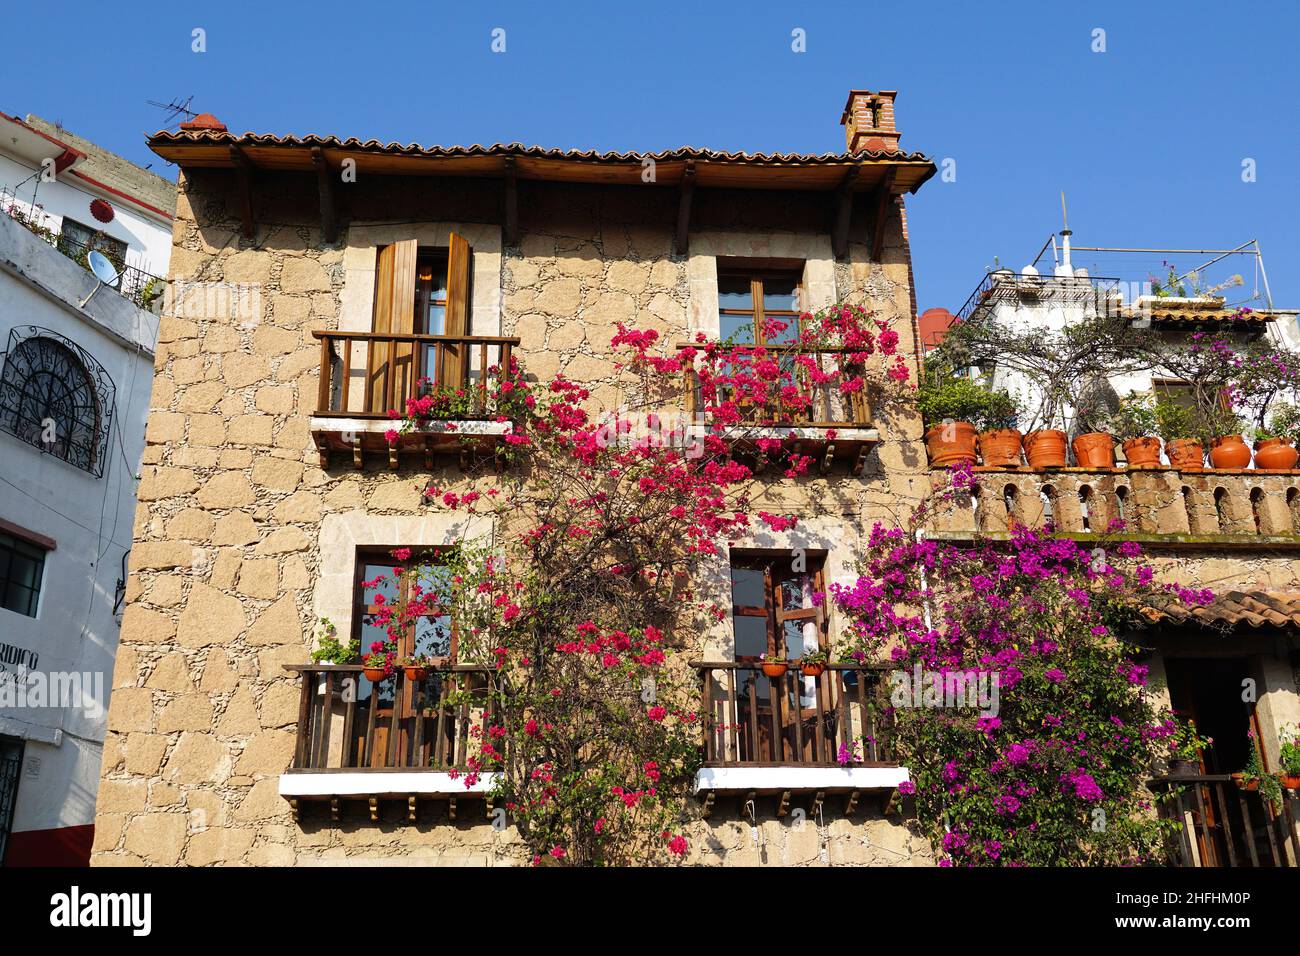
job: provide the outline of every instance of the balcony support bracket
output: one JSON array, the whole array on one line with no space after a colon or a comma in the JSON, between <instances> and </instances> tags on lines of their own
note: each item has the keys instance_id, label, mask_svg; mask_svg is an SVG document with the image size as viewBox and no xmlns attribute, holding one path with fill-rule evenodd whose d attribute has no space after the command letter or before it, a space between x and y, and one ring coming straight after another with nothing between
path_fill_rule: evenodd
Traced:
<instances>
[{"instance_id":1,"label":"balcony support bracket","mask_svg":"<svg viewBox=\"0 0 1300 956\"><path fill-rule=\"evenodd\" d=\"M329 802L330 804L330 812L331 820L337 822L340 818L340 802L338 798L331 798Z\"/></svg>"},{"instance_id":2,"label":"balcony support bracket","mask_svg":"<svg viewBox=\"0 0 1300 956\"><path fill-rule=\"evenodd\" d=\"M300 815L300 805L298 799L292 799L289 801L294 822L299 823L301 818Z\"/></svg>"},{"instance_id":3,"label":"balcony support bracket","mask_svg":"<svg viewBox=\"0 0 1300 956\"><path fill-rule=\"evenodd\" d=\"M379 818L378 805L378 799L374 797L370 797L368 800L369 815L372 822L377 822Z\"/></svg>"},{"instance_id":4,"label":"balcony support bracket","mask_svg":"<svg viewBox=\"0 0 1300 956\"><path fill-rule=\"evenodd\" d=\"M457 798L453 796L454 797L449 797L448 804L448 816L450 820L457 820Z\"/></svg>"},{"instance_id":5,"label":"balcony support bracket","mask_svg":"<svg viewBox=\"0 0 1300 956\"><path fill-rule=\"evenodd\" d=\"M849 795L846 800L845 813L846 817L851 816L856 810L860 795L860 791L854 790Z\"/></svg>"},{"instance_id":6,"label":"balcony support bracket","mask_svg":"<svg viewBox=\"0 0 1300 956\"><path fill-rule=\"evenodd\" d=\"M777 817L783 817L788 813L790 802L790 791L788 790L782 792L778 805L777 812Z\"/></svg>"},{"instance_id":7,"label":"balcony support bracket","mask_svg":"<svg viewBox=\"0 0 1300 956\"><path fill-rule=\"evenodd\" d=\"M408 822L416 823L417 817L417 799L415 795L408 795Z\"/></svg>"},{"instance_id":8,"label":"balcony support bracket","mask_svg":"<svg viewBox=\"0 0 1300 956\"><path fill-rule=\"evenodd\" d=\"M705 796L702 809L702 816L706 818L710 816L712 811L715 799L715 793L712 791L708 791Z\"/></svg>"},{"instance_id":9,"label":"balcony support bracket","mask_svg":"<svg viewBox=\"0 0 1300 956\"><path fill-rule=\"evenodd\" d=\"M810 816L817 818L821 813L824 802L825 795L823 791L819 791L815 793L810 812Z\"/></svg>"}]
</instances>

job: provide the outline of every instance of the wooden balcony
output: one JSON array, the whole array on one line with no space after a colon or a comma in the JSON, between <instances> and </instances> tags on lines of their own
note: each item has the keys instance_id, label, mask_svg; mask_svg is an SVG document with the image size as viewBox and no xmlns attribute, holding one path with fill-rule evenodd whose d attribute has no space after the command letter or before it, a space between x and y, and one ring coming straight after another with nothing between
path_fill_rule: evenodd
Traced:
<instances>
[{"instance_id":1,"label":"wooden balcony","mask_svg":"<svg viewBox=\"0 0 1300 956\"><path fill-rule=\"evenodd\" d=\"M852 813L862 792L879 791L891 797L900 783L909 779L907 769L898 765L892 750L885 669L872 665L830 665L818 676L805 676L794 661L783 676L768 679L756 663L720 662L692 662L701 679L701 711L704 722L704 761L696 780L696 790L710 807L715 796L731 793L748 797L777 795L777 814L784 814L792 792L815 793L818 804L827 793L846 795L845 812Z\"/></svg>"},{"instance_id":2,"label":"wooden balcony","mask_svg":"<svg viewBox=\"0 0 1300 956\"><path fill-rule=\"evenodd\" d=\"M495 777L486 773L469 787L464 775L495 717L495 671L461 665L430 668L424 681L408 681L400 669L377 685L365 679L361 665L289 665L287 669L301 674L301 697L293 766L280 777L280 792L298 812L302 801L327 801L336 820L343 800L366 800L373 820L378 818L379 800L405 800L412 820L420 799L446 800L454 818L457 799L488 799Z\"/></svg>"},{"instance_id":3,"label":"wooden balcony","mask_svg":"<svg viewBox=\"0 0 1300 956\"><path fill-rule=\"evenodd\" d=\"M1207 470L1183 473L1173 469L1138 470L1069 468L1050 470L976 468L974 491L960 494L947 510L936 514L929 533L938 538L963 539L978 533L994 537L1007 534L1014 525L1042 528L1050 524L1056 533L1083 541L1119 537L1157 548L1200 547L1259 549L1300 546L1300 472ZM1112 531L1115 521L1123 521L1123 531Z\"/></svg>"},{"instance_id":4,"label":"wooden balcony","mask_svg":"<svg viewBox=\"0 0 1300 956\"><path fill-rule=\"evenodd\" d=\"M794 367L791 383L813 398L812 408L785 408L779 401L769 405L740 403L744 422L726 428L722 433L713 431L713 422L702 393L698 370L688 367L683 374L683 400L688 419L697 423L698 429L721 436L737 455L763 460L755 454L760 440L779 440L785 453L816 458L821 472L828 472L836 461L846 462L852 475L861 475L869 452L879 441L879 430L874 427L868 400L863 392L843 393L831 383L813 384L801 368ZM821 370L829 373L835 369L835 356L847 353L848 349L827 349L809 353ZM769 345L765 349L779 362L791 366L796 350ZM698 344L682 343L677 348L701 348Z\"/></svg>"},{"instance_id":5,"label":"wooden balcony","mask_svg":"<svg viewBox=\"0 0 1300 956\"><path fill-rule=\"evenodd\" d=\"M1241 789L1229 775L1161 776L1152 781L1152 789L1159 794L1170 794L1171 800L1159 804L1160 816L1182 823L1182 830L1173 849L1171 862L1186 867L1294 867L1300 864L1300 834L1297 830L1297 815L1300 811L1300 801L1295 791L1283 790L1282 806L1276 808L1256 790Z\"/></svg>"},{"instance_id":6,"label":"wooden balcony","mask_svg":"<svg viewBox=\"0 0 1300 956\"><path fill-rule=\"evenodd\" d=\"M491 336L450 336L361 332L317 331L312 333L322 344L317 408L311 419L311 431L324 469L329 467L332 452L347 454L355 467L362 468L367 453L384 458L391 469L398 469L402 456L421 456L425 468L433 468L435 454L459 453L463 465L474 455L495 455L510 424L496 421L498 413L492 393L491 368L508 368L518 338ZM423 379L465 391L468 411L452 419L432 421L426 429L405 434L390 444L384 434L401 426L389 412L405 413L407 399L420 397Z\"/></svg>"}]
</instances>

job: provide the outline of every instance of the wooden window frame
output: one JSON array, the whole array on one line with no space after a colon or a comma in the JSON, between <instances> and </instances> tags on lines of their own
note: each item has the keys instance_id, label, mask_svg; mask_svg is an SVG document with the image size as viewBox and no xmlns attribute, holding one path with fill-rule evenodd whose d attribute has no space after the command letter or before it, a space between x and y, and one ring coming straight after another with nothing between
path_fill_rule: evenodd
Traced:
<instances>
[{"instance_id":1,"label":"wooden window frame","mask_svg":"<svg viewBox=\"0 0 1300 956\"><path fill-rule=\"evenodd\" d=\"M444 310L444 329L446 325L446 311L449 301L448 287L449 247L426 247L420 246L417 250L415 277L415 303L414 324L416 334L436 334L429 331L427 323L429 305L441 304ZM422 267L426 265L433 266L435 276L440 268L443 276L443 296L441 300L433 298L432 280L421 280L420 275Z\"/></svg>"},{"instance_id":2,"label":"wooden window frame","mask_svg":"<svg viewBox=\"0 0 1300 956\"><path fill-rule=\"evenodd\" d=\"M789 348L791 343L767 342L765 332L766 319L770 317L788 319L797 339L801 330L800 315L802 310L767 310L764 305L764 283L777 280L794 282L794 291L797 303L802 301L803 285L803 265L745 265L737 261L720 262L718 266L719 300L724 280L749 281L752 306L750 310L723 308L720 300L718 311L720 319L719 336L722 337L721 316L749 317L752 321L754 345L774 349Z\"/></svg>"},{"instance_id":3,"label":"wooden window frame","mask_svg":"<svg viewBox=\"0 0 1300 956\"><path fill-rule=\"evenodd\" d=\"M734 585L732 596L732 617L760 617L766 619L767 641L767 654L775 653L780 639L782 656L785 656L784 637L784 624L790 621L814 621L817 625L817 644L819 650L827 650L827 617L822 606L785 608L776 566L790 561L789 552L732 552L728 572L739 569L764 571L764 606L735 604ZM824 594L825 554L807 553L805 559L808 563L808 571L788 573L812 575L814 592ZM732 652L735 662L750 663L757 662L759 657Z\"/></svg>"},{"instance_id":4,"label":"wooden window frame","mask_svg":"<svg viewBox=\"0 0 1300 956\"><path fill-rule=\"evenodd\" d=\"M392 557L392 551L407 546L398 544L389 546L357 546L354 563L352 640L357 644L363 656L369 652L368 646L361 646L365 616L379 614L382 606L365 604L366 565L378 565L390 568L409 567L410 562L402 562ZM448 614L451 620L451 633L448 656L433 658L434 663L440 665L454 665L457 659L459 631L454 615ZM410 621L397 649L398 659L415 653L415 623ZM399 599L405 599L409 594L410 574L395 576L399 591ZM423 555L438 554L446 550L441 548L412 548L413 554L418 551Z\"/></svg>"}]
</instances>

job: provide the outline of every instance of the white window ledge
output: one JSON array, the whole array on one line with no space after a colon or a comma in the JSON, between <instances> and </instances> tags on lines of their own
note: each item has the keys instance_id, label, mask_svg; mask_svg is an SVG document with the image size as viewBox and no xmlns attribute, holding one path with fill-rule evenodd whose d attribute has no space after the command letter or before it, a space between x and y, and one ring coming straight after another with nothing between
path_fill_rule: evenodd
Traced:
<instances>
[{"instance_id":1,"label":"white window ledge","mask_svg":"<svg viewBox=\"0 0 1300 956\"><path fill-rule=\"evenodd\" d=\"M466 420L438 420L430 420L427 426L409 433L413 435L428 434L458 434L476 436L497 436L509 433L513 424L508 421L500 422L482 419ZM310 429L314 432L351 432L361 434L382 434L391 429L400 429L401 420L389 419L360 419L326 416L311 416Z\"/></svg>"},{"instance_id":2,"label":"white window ledge","mask_svg":"<svg viewBox=\"0 0 1300 956\"><path fill-rule=\"evenodd\" d=\"M498 774L482 774L473 785L467 787L464 773L453 779L447 772L396 770L364 770L353 772L296 772L282 774L279 779L279 794L287 799L360 796L369 797L396 796L482 796L491 791L497 782Z\"/></svg>"},{"instance_id":3,"label":"white window ledge","mask_svg":"<svg viewBox=\"0 0 1300 956\"><path fill-rule=\"evenodd\" d=\"M911 779L907 767L816 767L745 767L705 767L696 772L695 793L714 791L777 792L806 790L823 791L890 790Z\"/></svg>"}]
</instances>

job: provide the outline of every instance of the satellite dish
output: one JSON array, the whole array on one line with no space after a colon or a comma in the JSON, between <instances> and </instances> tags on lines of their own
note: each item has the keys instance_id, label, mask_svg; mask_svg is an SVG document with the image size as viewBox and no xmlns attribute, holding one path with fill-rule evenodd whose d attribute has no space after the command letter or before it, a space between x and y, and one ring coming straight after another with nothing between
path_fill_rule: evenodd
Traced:
<instances>
[{"instance_id":1,"label":"satellite dish","mask_svg":"<svg viewBox=\"0 0 1300 956\"><path fill-rule=\"evenodd\" d=\"M98 281L95 288L79 303L80 307L84 309L88 302L103 286L115 287L121 276L110 260L100 252L92 250L87 253L87 264Z\"/></svg>"},{"instance_id":2,"label":"satellite dish","mask_svg":"<svg viewBox=\"0 0 1300 956\"><path fill-rule=\"evenodd\" d=\"M115 285L119 279L120 275L113 264L101 253L97 251L90 251L86 257L91 271L101 283L111 286Z\"/></svg>"}]
</instances>

